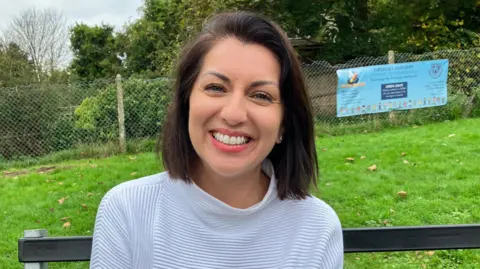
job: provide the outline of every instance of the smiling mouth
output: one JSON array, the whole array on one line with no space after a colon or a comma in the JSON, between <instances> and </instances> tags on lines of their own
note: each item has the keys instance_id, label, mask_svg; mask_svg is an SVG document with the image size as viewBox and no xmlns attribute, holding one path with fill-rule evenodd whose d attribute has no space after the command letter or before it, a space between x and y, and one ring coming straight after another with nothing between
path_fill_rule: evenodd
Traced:
<instances>
[{"instance_id":1,"label":"smiling mouth","mask_svg":"<svg viewBox=\"0 0 480 269\"><path fill-rule=\"evenodd\" d=\"M232 146L243 145L248 143L252 141L252 138L245 136L230 136L223 134L219 132L210 132L213 138L219 142L220 142L224 144Z\"/></svg>"}]
</instances>

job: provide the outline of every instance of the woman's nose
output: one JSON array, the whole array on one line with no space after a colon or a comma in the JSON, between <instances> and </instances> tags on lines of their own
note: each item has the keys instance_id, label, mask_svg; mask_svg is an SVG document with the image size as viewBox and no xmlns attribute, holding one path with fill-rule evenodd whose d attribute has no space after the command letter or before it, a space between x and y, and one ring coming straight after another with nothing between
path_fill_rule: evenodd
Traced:
<instances>
[{"instance_id":1,"label":"woman's nose","mask_svg":"<svg viewBox=\"0 0 480 269\"><path fill-rule=\"evenodd\" d=\"M244 94L233 93L229 96L228 96L220 114L221 118L228 124L234 126L243 123L247 120L247 113L246 100Z\"/></svg>"}]
</instances>

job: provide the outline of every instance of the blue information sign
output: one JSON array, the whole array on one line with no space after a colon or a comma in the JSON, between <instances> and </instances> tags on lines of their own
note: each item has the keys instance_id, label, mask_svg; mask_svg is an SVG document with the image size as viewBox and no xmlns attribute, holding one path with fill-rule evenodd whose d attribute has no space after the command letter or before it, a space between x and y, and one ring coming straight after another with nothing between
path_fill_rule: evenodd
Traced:
<instances>
[{"instance_id":1,"label":"blue information sign","mask_svg":"<svg viewBox=\"0 0 480 269\"><path fill-rule=\"evenodd\" d=\"M364 114L378 113L396 110L401 110L446 105L447 99L448 61L447 59L438 60L382 65L337 70L338 81L337 92L337 117L343 117Z\"/></svg>"}]
</instances>

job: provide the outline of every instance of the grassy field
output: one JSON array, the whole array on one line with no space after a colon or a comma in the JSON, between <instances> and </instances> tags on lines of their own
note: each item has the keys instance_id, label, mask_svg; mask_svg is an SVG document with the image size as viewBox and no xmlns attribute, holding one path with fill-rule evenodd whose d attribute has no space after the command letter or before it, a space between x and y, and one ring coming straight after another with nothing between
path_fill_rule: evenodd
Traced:
<instances>
[{"instance_id":1,"label":"grassy field","mask_svg":"<svg viewBox=\"0 0 480 269\"><path fill-rule=\"evenodd\" d=\"M405 128L365 134L318 138L317 143L321 173L321 178L315 194L329 203L339 214L343 227L367 227L480 223L480 170L478 166L480 159L480 118L431 125ZM0 175L0 268L24 268L17 261L17 241L26 229L46 228L51 236L91 235L98 204L107 190L124 181L152 174L161 171L158 160L152 153L127 155L96 159L86 159L39 166L5 170ZM457 251L414 252L363 254L350 254L346 256L345 268L477 268L480 263L480 250L461 250ZM57 264L51 263L48 268L88 268L88 263ZM404 199L396 194L401 191L408 193ZM375 164L376 171L367 170Z\"/></svg>"}]
</instances>

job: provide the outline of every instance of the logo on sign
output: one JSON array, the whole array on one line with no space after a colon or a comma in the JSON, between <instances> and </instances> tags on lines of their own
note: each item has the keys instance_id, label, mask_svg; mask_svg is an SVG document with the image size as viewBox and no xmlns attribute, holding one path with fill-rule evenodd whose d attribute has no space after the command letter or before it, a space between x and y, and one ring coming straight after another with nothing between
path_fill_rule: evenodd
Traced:
<instances>
[{"instance_id":1,"label":"logo on sign","mask_svg":"<svg viewBox=\"0 0 480 269\"><path fill-rule=\"evenodd\" d=\"M349 72L348 77L348 84L354 84L358 83L359 79L359 77L358 73L354 72Z\"/></svg>"},{"instance_id":2,"label":"logo on sign","mask_svg":"<svg viewBox=\"0 0 480 269\"><path fill-rule=\"evenodd\" d=\"M345 78L343 80L347 82L346 84L340 84L340 87L343 88L347 88L362 87L366 85L365 82L360 82L360 76L358 72L353 71L349 71Z\"/></svg>"},{"instance_id":3,"label":"logo on sign","mask_svg":"<svg viewBox=\"0 0 480 269\"><path fill-rule=\"evenodd\" d=\"M442 66L439 64L432 64L430 69L430 73L431 77L436 78L438 78L442 73Z\"/></svg>"}]
</instances>

